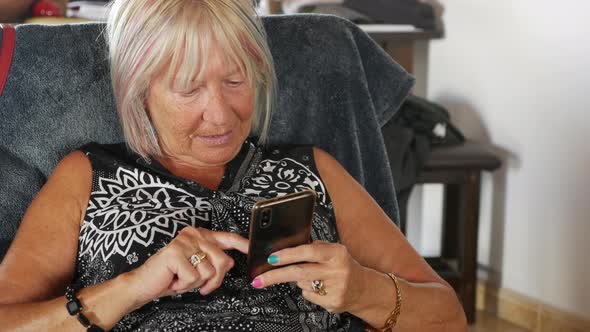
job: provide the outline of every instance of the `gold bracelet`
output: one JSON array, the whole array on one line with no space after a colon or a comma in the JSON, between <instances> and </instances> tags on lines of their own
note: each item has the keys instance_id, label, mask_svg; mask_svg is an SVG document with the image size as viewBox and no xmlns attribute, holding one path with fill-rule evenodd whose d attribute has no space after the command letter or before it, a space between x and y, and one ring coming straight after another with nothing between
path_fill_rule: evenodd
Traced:
<instances>
[{"instance_id":1,"label":"gold bracelet","mask_svg":"<svg viewBox=\"0 0 590 332\"><path fill-rule=\"evenodd\" d=\"M385 326L378 330L384 332L391 332L396 325L401 311L402 298L401 289L397 277L392 273L386 273L391 278L395 285L396 289L396 303L395 307L386 321Z\"/></svg>"}]
</instances>

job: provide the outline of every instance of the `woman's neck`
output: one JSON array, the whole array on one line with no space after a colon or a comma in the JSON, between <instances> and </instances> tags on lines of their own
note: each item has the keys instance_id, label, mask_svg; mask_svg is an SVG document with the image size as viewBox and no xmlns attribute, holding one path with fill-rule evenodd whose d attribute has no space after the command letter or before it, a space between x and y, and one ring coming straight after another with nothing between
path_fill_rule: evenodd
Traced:
<instances>
[{"instance_id":1,"label":"woman's neck","mask_svg":"<svg viewBox=\"0 0 590 332\"><path fill-rule=\"evenodd\" d=\"M217 190L224 176L226 165L213 166L209 167L196 167L183 162L164 157L157 160L172 174L177 177L187 179L213 190Z\"/></svg>"}]
</instances>

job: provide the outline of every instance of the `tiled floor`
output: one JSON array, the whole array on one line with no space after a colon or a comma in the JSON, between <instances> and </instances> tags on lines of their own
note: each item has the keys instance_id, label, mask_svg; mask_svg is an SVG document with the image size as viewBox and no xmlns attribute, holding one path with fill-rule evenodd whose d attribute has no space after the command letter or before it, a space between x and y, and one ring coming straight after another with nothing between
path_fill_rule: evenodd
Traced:
<instances>
[{"instance_id":1,"label":"tiled floor","mask_svg":"<svg viewBox=\"0 0 590 332\"><path fill-rule=\"evenodd\" d=\"M469 327L469 332L529 332L529 331L514 325L505 321L501 320L494 316L488 313L477 311L476 324Z\"/></svg>"}]
</instances>

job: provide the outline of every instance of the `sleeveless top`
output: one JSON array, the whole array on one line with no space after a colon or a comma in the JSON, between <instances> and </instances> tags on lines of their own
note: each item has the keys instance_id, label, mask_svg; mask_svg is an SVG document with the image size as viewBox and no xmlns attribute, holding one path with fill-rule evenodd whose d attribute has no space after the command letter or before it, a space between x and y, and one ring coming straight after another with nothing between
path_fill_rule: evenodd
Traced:
<instances>
[{"instance_id":1,"label":"sleeveless top","mask_svg":"<svg viewBox=\"0 0 590 332\"><path fill-rule=\"evenodd\" d=\"M235 232L248 239L251 208L256 201L306 189L314 189L318 195L312 225L312 239L335 242L339 240L330 198L316 168L311 145L263 149L246 140L238 154L227 166L218 190L212 190L192 181L174 176L155 160L147 160L132 152L124 144L102 145L91 143L80 148L89 158L93 170L91 195L80 232L76 271L74 281L85 287L103 282L136 268L171 241L184 226L201 227L217 231ZM359 326L359 319L347 313L332 313L304 299L300 289L294 284L288 283L270 286L263 289L254 289L248 281L245 255L236 250L226 251L235 261L235 265L226 275L221 287L205 297L195 291L157 299L124 316L112 330L119 331L348 331L354 326Z\"/></svg>"}]
</instances>

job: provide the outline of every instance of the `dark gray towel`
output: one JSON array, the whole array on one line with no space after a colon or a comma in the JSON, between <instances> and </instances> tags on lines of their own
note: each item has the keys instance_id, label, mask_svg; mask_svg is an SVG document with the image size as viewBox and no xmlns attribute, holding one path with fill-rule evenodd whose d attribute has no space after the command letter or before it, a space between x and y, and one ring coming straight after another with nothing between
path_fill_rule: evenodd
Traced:
<instances>
[{"instance_id":1,"label":"dark gray towel","mask_svg":"<svg viewBox=\"0 0 590 332\"><path fill-rule=\"evenodd\" d=\"M315 144L335 156L344 166L369 192L392 219L396 220L398 215L392 178L380 128L395 113L413 85L414 79L393 61L365 34L351 23L337 17L321 15L296 15L264 18L271 47L275 59L280 87L278 106L272 118L270 140L272 144ZM87 142L112 143L123 139L116 115L108 71L105 41L102 35L103 24L78 24L56 26L18 25L16 48L6 87L0 99L0 174L0 240L10 241L23 213L43 179L49 175L59 160L67 153Z\"/></svg>"},{"instance_id":2,"label":"dark gray towel","mask_svg":"<svg viewBox=\"0 0 590 332\"><path fill-rule=\"evenodd\" d=\"M0 232L0 261L1 261L15 234L28 203L40 189L46 179L39 171L0 147L0 205Z\"/></svg>"}]
</instances>

